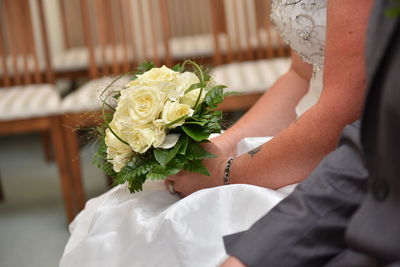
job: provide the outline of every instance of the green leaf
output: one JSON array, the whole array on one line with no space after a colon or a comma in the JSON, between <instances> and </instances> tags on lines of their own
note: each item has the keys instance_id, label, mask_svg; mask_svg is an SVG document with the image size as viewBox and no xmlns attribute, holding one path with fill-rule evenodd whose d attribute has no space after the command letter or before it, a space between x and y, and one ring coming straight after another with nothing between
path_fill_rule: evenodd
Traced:
<instances>
[{"instance_id":1,"label":"green leaf","mask_svg":"<svg viewBox=\"0 0 400 267\"><path fill-rule=\"evenodd\" d=\"M221 126L219 122L211 122L206 125L205 124L204 130L208 132L209 134L216 133L220 133L221 131Z\"/></svg>"},{"instance_id":2,"label":"green leaf","mask_svg":"<svg viewBox=\"0 0 400 267\"><path fill-rule=\"evenodd\" d=\"M180 161L178 158L174 158L174 159L170 161L167 165L168 166L157 166L152 169L147 175L147 178L152 179L163 179L169 176L174 175L178 173L183 169L185 162Z\"/></svg>"},{"instance_id":3,"label":"green leaf","mask_svg":"<svg viewBox=\"0 0 400 267\"><path fill-rule=\"evenodd\" d=\"M143 73L148 71L155 67L154 63L151 61L146 61L139 65L137 69L137 73Z\"/></svg>"},{"instance_id":4,"label":"green leaf","mask_svg":"<svg viewBox=\"0 0 400 267\"><path fill-rule=\"evenodd\" d=\"M116 184L122 184L128 181L130 191L133 192L142 191L142 186L146 179L146 175L154 168L159 165L154 160L150 160L145 157L139 155L133 158L127 165L122 168L120 172L116 176Z\"/></svg>"},{"instance_id":5,"label":"green leaf","mask_svg":"<svg viewBox=\"0 0 400 267\"><path fill-rule=\"evenodd\" d=\"M147 174L147 178L150 179L155 180L159 180L164 179L170 175L173 175L168 173L169 173L165 168L161 166L156 166L152 171ZM173 173L172 171L171 173Z\"/></svg>"},{"instance_id":6,"label":"green leaf","mask_svg":"<svg viewBox=\"0 0 400 267\"><path fill-rule=\"evenodd\" d=\"M113 95L112 96L113 98L118 100L120 98L121 94L122 93L118 92Z\"/></svg>"},{"instance_id":7,"label":"green leaf","mask_svg":"<svg viewBox=\"0 0 400 267\"><path fill-rule=\"evenodd\" d=\"M210 174L207 169L204 165L202 161L200 160L190 160L192 161L188 161L184 168L186 170L190 172L197 173L208 176L210 176Z\"/></svg>"},{"instance_id":8,"label":"green leaf","mask_svg":"<svg viewBox=\"0 0 400 267\"><path fill-rule=\"evenodd\" d=\"M146 176L144 175L143 175L136 177L136 179L133 179L128 182L129 186L129 189L131 193L139 192L143 190L143 185L146 179Z\"/></svg>"},{"instance_id":9,"label":"green leaf","mask_svg":"<svg viewBox=\"0 0 400 267\"><path fill-rule=\"evenodd\" d=\"M207 158L214 158L216 157L214 154L210 153L201 147L199 143L191 142L188 147L186 155L187 159L192 160L199 160Z\"/></svg>"},{"instance_id":10,"label":"green leaf","mask_svg":"<svg viewBox=\"0 0 400 267\"><path fill-rule=\"evenodd\" d=\"M206 94L205 101L205 103L211 108L216 108L218 104L222 103L224 99L223 90L223 89L227 87L222 85L218 85L214 87Z\"/></svg>"},{"instance_id":11,"label":"green leaf","mask_svg":"<svg viewBox=\"0 0 400 267\"><path fill-rule=\"evenodd\" d=\"M189 137L186 135L182 134L180 138L181 142L182 142L178 151L177 154L185 155L186 153L186 152L188 145L189 141Z\"/></svg>"},{"instance_id":12,"label":"green leaf","mask_svg":"<svg viewBox=\"0 0 400 267\"><path fill-rule=\"evenodd\" d=\"M203 126L208 123L206 122L208 121L187 121L183 124L187 125L185 124L194 124L198 125Z\"/></svg>"},{"instance_id":13,"label":"green leaf","mask_svg":"<svg viewBox=\"0 0 400 267\"><path fill-rule=\"evenodd\" d=\"M180 138L173 148L165 150L166 149L155 149L153 152L154 156L158 163L162 166L166 166L170 160L171 161L173 159L180 149L184 142L183 138Z\"/></svg>"},{"instance_id":14,"label":"green leaf","mask_svg":"<svg viewBox=\"0 0 400 267\"><path fill-rule=\"evenodd\" d=\"M241 95L245 93L241 92L233 91L229 91L227 92L226 92L222 95L225 97L232 95Z\"/></svg>"},{"instance_id":15,"label":"green leaf","mask_svg":"<svg viewBox=\"0 0 400 267\"><path fill-rule=\"evenodd\" d=\"M184 69L181 64L177 63L179 64L177 64L171 68L173 69L171 70L178 72L183 72L184 70Z\"/></svg>"},{"instance_id":16,"label":"green leaf","mask_svg":"<svg viewBox=\"0 0 400 267\"><path fill-rule=\"evenodd\" d=\"M202 83L201 85L201 83L194 83L196 84L192 84L184 93L185 94L189 93L189 92L199 88L201 88Z\"/></svg>"},{"instance_id":17,"label":"green leaf","mask_svg":"<svg viewBox=\"0 0 400 267\"><path fill-rule=\"evenodd\" d=\"M190 125L183 125L182 128L186 134L196 141L199 142L203 141L208 139L210 134L205 131L203 127L199 125L192 124Z\"/></svg>"}]
</instances>

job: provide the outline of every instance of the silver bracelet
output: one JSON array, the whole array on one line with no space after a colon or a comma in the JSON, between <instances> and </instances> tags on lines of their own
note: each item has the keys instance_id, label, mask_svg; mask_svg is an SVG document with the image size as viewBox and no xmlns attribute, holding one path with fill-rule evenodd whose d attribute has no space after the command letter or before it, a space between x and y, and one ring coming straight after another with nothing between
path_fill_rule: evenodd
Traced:
<instances>
[{"instance_id":1,"label":"silver bracelet","mask_svg":"<svg viewBox=\"0 0 400 267\"><path fill-rule=\"evenodd\" d=\"M223 181L224 179L224 185L226 185L230 184L230 180L231 166L234 158L232 157L230 157L227 161L224 172Z\"/></svg>"}]
</instances>

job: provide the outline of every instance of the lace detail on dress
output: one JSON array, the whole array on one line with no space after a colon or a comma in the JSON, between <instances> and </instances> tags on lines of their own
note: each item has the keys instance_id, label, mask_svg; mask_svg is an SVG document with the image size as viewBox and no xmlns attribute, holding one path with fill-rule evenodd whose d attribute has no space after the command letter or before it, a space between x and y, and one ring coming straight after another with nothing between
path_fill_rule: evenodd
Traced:
<instances>
[{"instance_id":1,"label":"lace detail on dress","mask_svg":"<svg viewBox=\"0 0 400 267\"><path fill-rule=\"evenodd\" d=\"M323 66L324 58L324 53L326 30L326 6L327 0L273 0L271 14L271 18L284 41L305 61L313 65L318 69Z\"/></svg>"}]
</instances>

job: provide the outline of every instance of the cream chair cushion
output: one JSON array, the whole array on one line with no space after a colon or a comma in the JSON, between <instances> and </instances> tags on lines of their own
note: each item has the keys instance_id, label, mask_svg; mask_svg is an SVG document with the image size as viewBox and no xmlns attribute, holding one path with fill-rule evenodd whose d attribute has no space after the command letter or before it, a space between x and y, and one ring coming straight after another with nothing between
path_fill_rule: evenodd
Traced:
<instances>
[{"instance_id":1,"label":"cream chair cushion","mask_svg":"<svg viewBox=\"0 0 400 267\"><path fill-rule=\"evenodd\" d=\"M291 60L288 58L277 58L275 59L269 59L253 61L237 62L219 66L213 69L210 73L219 84L227 85L229 91L233 91L247 93L254 93L263 92L273 85L276 80L289 69Z\"/></svg>"},{"instance_id":2,"label":"cream chair cushion","mask_svg":"<svg viewBox=\"0 0 400 267\"><path fill-rule=\"evenodd\" d=\"M57 114L60 113L60 97L54 86L49 84L37 84L39 85L17 86L4 88L0 88L0 120L3 121L32 118Z\"/></svg>"},{"instance_id":3,"label":"cream chair cushion","mask_svg":"<svg viewBox=\"0 0 400 267\"><path fill-rule=\"evenodd\" d=\"M90 111L101 110L103 106L101 99L101 95L105 88L113 82L117 78L113 77L102 77L104 78L95 79L88 82L76 90L65 97L62 101L61 105L63 112L68 113ZM117 91L124 87L128 83L130 78L126 76L116 81L111 87L106 90L108 91L103 94L102 98L106 97L109 93L113 91ZM115 105L115 101L112 97L108 97L107 102L112 105Z\"/></svg>"}]
</instances>

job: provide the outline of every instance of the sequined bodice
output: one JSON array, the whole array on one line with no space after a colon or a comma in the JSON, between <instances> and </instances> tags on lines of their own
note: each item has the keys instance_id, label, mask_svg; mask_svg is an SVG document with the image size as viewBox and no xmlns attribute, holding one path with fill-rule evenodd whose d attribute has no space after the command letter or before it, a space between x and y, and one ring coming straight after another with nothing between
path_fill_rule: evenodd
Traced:
<instances>
[{"instance_id":1,"label":"sequined bodice","mask_svg":"<svg viewBox=\"0 0 400 267\"><path fill-rule=\"evenodd\" d=\"M294 51L298 53L303 60L317 67L322 67L324 60L324 52L326 29L326 8L327 0L273 0L271 12L271 17L282 37Z\"/></svg>"}]
</instances>

